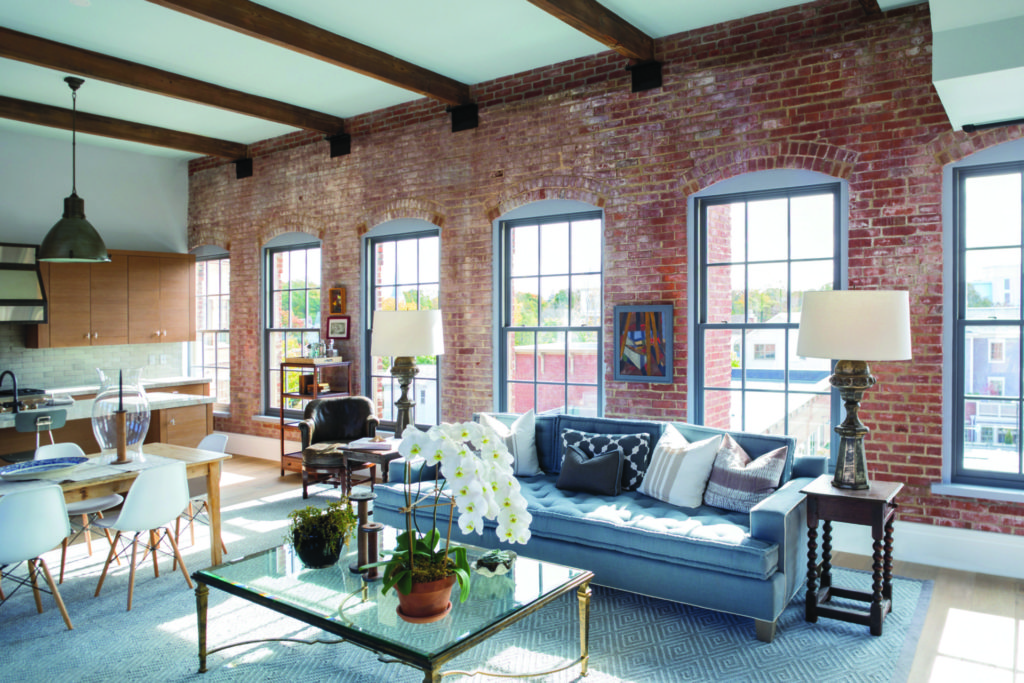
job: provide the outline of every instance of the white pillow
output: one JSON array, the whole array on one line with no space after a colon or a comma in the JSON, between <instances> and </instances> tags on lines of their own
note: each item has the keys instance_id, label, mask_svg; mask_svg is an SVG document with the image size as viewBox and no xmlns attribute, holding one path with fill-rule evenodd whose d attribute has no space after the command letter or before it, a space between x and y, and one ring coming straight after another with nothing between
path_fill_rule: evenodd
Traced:
<instances>
[{"instance_id":1,"label":"white pillow","mask_svg":"<svg viewBox=\"0 0 1024 683\"><path fill-rule=\"evenodd\" d=\"M705 488L709 479L722 439L721 434L692 444L671 425L667 425L654 450L648 469L638 490L649 496L680 507L696 508L702 505Z\"/></svg>"},{"instance_id":2,"label":"white pillow","mask_svg":"<svg viewBox=\"0 0 1024 683\"><path fill-rule=\"evenodd\" d=\"M514 458L513 472L517 476L529 477L541 474L536 446L535 429L535 415L532 409L517 418L511 426L507 426L499 420L488 414L480 413L480 424L492 428L504 441L508 449Z\"/></svg>"}]
</instances>

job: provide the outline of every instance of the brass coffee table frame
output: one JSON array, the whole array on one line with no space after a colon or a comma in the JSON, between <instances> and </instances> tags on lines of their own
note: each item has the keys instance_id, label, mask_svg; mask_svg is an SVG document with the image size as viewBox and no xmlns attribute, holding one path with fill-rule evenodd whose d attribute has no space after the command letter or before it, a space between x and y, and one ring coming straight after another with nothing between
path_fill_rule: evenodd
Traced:
<instances>
[{"instance_id":1,"label":"brass coffee table frame","mask_svg":"<svg viewBox=\"0 0 1024 683\"><path fill-rule=\"evenodd\" d=\"M440 683L443 677L454 675L472 676L480 674L504 678L529 678L552 674L580 665L582 677L588 675L589 651L589 634L592 572L585 571L516 611L506 615L498 621L460 641L433 657L403 648L341 623L321 618L306 611L205 573L212 572L215 568L194 572L198 627L199 673L206 673L208 655L234 647L262 642L297 642L307 644L335 644L348 642L374 652L381 663L401 663L424 671L424 683ZM549 604L575 588L578 602L580 657L572 662L549 670L524 674L503 674L478 669L470 672L454 670L442 672L441 668L449 661ZM338 636L338 640L275 638L241 641L208 650L206 645L209 586L214 587ZM367 600L367 584L363 581L361 589L349 595L342 604L347 605L352 599Z\"/></svg>"}]
</instances>

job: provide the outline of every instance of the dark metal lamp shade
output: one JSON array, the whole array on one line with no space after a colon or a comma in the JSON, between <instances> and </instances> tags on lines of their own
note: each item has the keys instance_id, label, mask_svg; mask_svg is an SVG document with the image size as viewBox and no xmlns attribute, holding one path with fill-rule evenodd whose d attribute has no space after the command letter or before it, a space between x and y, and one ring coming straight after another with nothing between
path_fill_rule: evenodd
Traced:
<instances>
[{"instance_id":1,"label":"dark metal lamp shade","mask_svg":"<svg viewBox=\"0 0 1024 683\"><path fill-rule=\"evenodd\" d=\"M39 261L64 262L107 262L111 260L101 237L92 225L86 220L84 212L84 201L74 192L64 199L64 215L46 234L36 256Z\"/></svg>"}]
</instances>

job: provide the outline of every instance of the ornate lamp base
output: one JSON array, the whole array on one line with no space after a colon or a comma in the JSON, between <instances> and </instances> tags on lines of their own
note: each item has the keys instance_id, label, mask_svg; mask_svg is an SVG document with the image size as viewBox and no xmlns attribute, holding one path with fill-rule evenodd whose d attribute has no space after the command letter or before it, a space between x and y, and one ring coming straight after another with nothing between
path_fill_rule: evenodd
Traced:
<instances>
[{"instance_id":1,"label":"ornate lamp base","mask_svg":"<svg viewBox=\"0 0 1024 683\"><path fill-rule=\"evenodd\" d=\"M410 386L415 376L420 372L415 363L415 358L411 356L394 357L391 372L392 376L398 379L401 393L399 399L394 403L397 409L396 416L395 437L400 439L407 425L415 424L414 411L416 403L410 398L409 393Z\"/></svg>"},{"instance_id":2,"label":"ornate lamp base","mask_svg":"<svg viewBox=\"0 0 1024 683\"><path fill-rule=\"evenodd\" d=\"M861 490L870 488L867 471L866 458L863 439L870 429L860 422L858 414L859 404L865 390L874 385L875 381L866 362L862 361L841 361L837 362L830 383L839 389L846 411L846 417L842 424L833 429L840 437L839 451L832 486L839 488Z\"/></svg>"}]
</instances>

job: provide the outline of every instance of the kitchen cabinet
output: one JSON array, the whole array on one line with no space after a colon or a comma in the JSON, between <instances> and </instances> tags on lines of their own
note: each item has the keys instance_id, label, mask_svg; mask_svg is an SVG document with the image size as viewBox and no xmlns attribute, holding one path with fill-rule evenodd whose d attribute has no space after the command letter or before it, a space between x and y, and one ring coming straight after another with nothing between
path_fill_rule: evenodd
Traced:
<instances>
[{"instance_id":1,"label":"kitchen cabinet","mask_svg":"<svg viewBox=\"0 0 1024 683\"><path fill-rule=\"evenodd\" d=\"M202 438L213 431L212 403L208 403L153 411L149 431L146 438L146 442L159 442L191 447L195 447Z\"/></svg>"},{"instance_id":2,"label":"kitchen cabinet","mask_svg":"<svg viewBox=\"0 0 1024 683\"><path fill-rule=\"evenodd\" d=\"M56 348L82 346L128 344L128 285L127 272L128 258L121 254L112 253L110 263L41 263L41 272L48 299L48 324L27 326L27 347L32 348Z\"/></svg>"},{"instance_id":3,"label":"kitchen cabinet","mask_svg":"<svg viewBox=\"0 0 1024 683\"><path fill-rule=\"evenodd\" d=\"M174 342L191 341L195 339L194 304L195 300L194 267L194 257L184 258L180 255L130 255L128 261L128 343Z\"/></svg>"},{"instance_id":4,"label":"kitchen cabinet","mask_svg":"<svg viewBox=\"0 0 1024 683\"><path fill-rule=\"evenodd\" d=\"M195 337L195 256L186 254L110 251L111 263L41 263L41 273L48 298L48 324L26 325L26 347L31 348L61 348L78 346L178 342L193 341Z\"/></svg>"}]
</instances>

